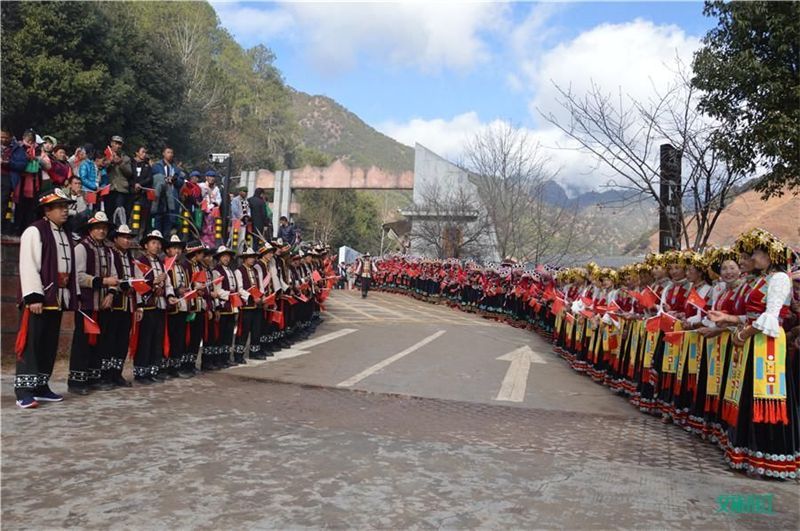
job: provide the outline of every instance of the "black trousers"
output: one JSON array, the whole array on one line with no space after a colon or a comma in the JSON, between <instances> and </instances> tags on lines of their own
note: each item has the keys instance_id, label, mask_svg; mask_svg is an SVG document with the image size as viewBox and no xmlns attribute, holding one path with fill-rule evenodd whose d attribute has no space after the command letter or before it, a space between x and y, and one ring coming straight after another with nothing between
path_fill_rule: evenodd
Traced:
<instances>
[{"instance_id":1,"label":"black trousers","mask_svg":"<svg viewBox=\"0 0 800 531\"><path fill-rule=\"evenodd\" d=\"M62 312L55 310L44 310L40 315L29 313L25 348L16 361L15 393L18 399L35 396L36 392L47 388L56 357L61 324Z\"/></svg>"},{"instance_id":2,"label":"black trousers","mask_svg":"<svg viewBox=\"0 0 800 531\"><path fill-rule=\"evenodd\" d=\"M158 309L148 309L143 312L143 318L139 323L138 342L134 362L134 377L140 377L158 374L162 364L166 311Z\"/></svg>"},{"instance_id":3,"label":"black trousers","mask_svg":"<svg viewBox=\"0 0 800 531\"><path fill-rule=\"evenodd\" d=\"M236 314L224 314L220 316L217 358L220 360L229 360L233 341L236 322Z\"/></svg>"},{"instance_id":4,"label":"black trousers","mask_svg":"<svg viewBox=\"0 0 800 531\"><path fill-rule=\"evenodd\" d=\"M367 296L371 283L372 278L368 277L363 277L362 275L361 280L362 298Z\"/></svg>"},{"instance_id":5,"label":"black trousers","mask_svg":"<svg viewBox=\"0 0 800 531\"><path fill-rule=\"evenodd\" d=\"M261 309L256 308L254 309L240 309L235 340L234 354L237 360L241 360L244 355L248 340L249 340L249 355L259 354L261 349L260 342L260 328L263 312Z\"/></svg>"},{"instance_id":6,"label":"black trousers","mask_svg":"<svg viewBox=\"0 0 800 531\"><path fill-rule=\"evenodd\" d=\"M271 348L272 342L276 340L276 336L278 331L277 325L276 325L268 320L272 314L271 312L262 312L259 341L261 352L269 356L272 356Z\"/></svg>"},{"instance_id":7,"label":"black trousers","mask_svg":"<svg viewBox=\"0 0 800 531\"><path fill-rule=\"evenodd\" d=\"M84 316L80 313L76 313L70 360L70 368L68 380L68 387L83 387L100 381L102 374L101 368L103 355L101 349L103 345L102 336L106 332L111 311L100 311L86 314L98 323L101 331L100 335L89 335L84 332Z\"/></svg>"},{"instance_id":8,"label":"black trousers","mask_svg":"<svg viewBox=\"0 0 800 531\"><path fill-rule=\"evenodd\" d=\"M201 315L203 323L203 338L201 364L201 368L207 369L209 364L215 360L219 351L220 339L219 341L220 329L220 321L215 320L212 314L205 313Z\"/></svg>"},{"instance_id":9,"label":"black trousers","mask_svg":"<svg viewBox=\"0 0 800 531\"><path fill-rule=\"evenodd\" d=\"M133 315L131 312L120 310L111 310L106 321L106 327L102 329L102 335L100 340L101 362L101 369L104 378L121 375L129 347Z\"/></svg>"},{"instance_id":10,"label":"black trousers","mask_svg":"<svg viewBox=\"0 0 800 531\"><path fill-rule=\"evenodd\" d=\"M195 312L189 315L191 320L187 322L189 329L189 340L186 347L186 351L183 362L184 368L191 368L195 366L198 355L200 351L200 345L204 338L204 334L206 327L206 312ZM195 316L192 319L191 315Z\"/></svg>"},{"instance_id":11,"label":"black trousers","mask_svg":"<svg viewBox=\"0 0 800 531\"><path fill-rule=\"evenodd\" d=\"M170 368L175 368L179 367L185 362L185 358L187 347L187 342L186 338L187 332L186 312L179 312L167 315L167 331L169 338L169 356L165 360L165 367Z\"/></svg>"}]
</instances>

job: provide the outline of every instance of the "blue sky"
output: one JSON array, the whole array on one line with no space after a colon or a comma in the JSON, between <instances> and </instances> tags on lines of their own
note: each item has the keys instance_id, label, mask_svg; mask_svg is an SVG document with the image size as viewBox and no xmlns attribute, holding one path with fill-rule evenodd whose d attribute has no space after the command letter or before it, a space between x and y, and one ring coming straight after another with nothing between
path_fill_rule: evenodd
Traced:
<instances>
[{"instance_id":1,"label":"blue sky","mask_svg":"<svg viewBox=\"0 0 800 531\"><path fill-rule=\"evenodd\" d=\"M551 85L585 87L590 81L643 98L655 87L665 86L670 82L669 67L678 57L687 64L705 32L715 23L702 15L702 2L471 3L432 3L374 4L376 3L213 3L223 24L244 48L263 43L277 54L277 64L289 85L306 92L330 96L376 128L411 146L416 140L447 156L456 158L466 138L495 119L507 119L529 130L551 148L563 141L541 117L539 112L559 112ZM603 177L584 170L588 161L557 149L553 155L574 186L593 187Z\"/></svg>"}]
</instances>

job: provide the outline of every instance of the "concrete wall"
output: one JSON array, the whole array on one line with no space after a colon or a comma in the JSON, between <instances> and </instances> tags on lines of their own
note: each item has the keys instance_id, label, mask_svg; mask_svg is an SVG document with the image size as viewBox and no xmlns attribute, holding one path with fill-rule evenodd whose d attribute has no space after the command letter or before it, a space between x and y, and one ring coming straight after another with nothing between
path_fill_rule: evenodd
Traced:
<instances>
[{"instance_id":1,"label":"concrete wall","mask_svg":"<svg viewBox=\"0 0 800 531\"><path fill-rule=\"evenodd\" d=\"M415 161L413 199L416 207L424 208L426 192L433 183L438 183L442 194L454 193L459 190L464 190L478 203L478 193L477 188L470 179L469 173L418 143L415 146ZM426 256L435 256L435 251L422 242L413 237L413 224L426 223L418 219L412 221L411 253ZM482 257L473 257L493 261L500 260L496 253L494 244L495 240L493 230L486 238L480 247L486 251ZM469 233L469 227L465 230Z\"/></svg>"}]
</instances>

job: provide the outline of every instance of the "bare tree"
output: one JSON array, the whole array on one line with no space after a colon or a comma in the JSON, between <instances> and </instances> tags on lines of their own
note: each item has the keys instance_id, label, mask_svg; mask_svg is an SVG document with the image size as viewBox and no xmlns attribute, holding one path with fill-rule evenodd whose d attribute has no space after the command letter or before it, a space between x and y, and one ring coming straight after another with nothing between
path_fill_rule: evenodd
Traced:
<instances>
[{"instance_id":1,"label":"bare tree","mask_svg":"<svg viewBox=\"0 0 800 531\"><path fill-rule=\"evenodd\" d=\"M736 187L747 177L731 169L714 146L713 138L718 128L697 110L697 94L679 62L676 81L662 93L654 89L652 98L644 103L630 96L624 96L621 89L616 96L606 93L594 82L585 94L576 94L569 88L555 86L560 95L559 103L568 113L570 119L564 120L551 113L539 112L544 118L578 143L580 150L592 155L600 165L613 171L616 177L609 180L606 186L627 191L626 201L654 200L662 210L668 206L660 194L660 173L659 146L667 141L677 149L688 169L678 193L677 216L669 221L669 228L673 241L683 240L686 247L699 248L705 245L719 216Z\"/></svg>"},{"instance_id":2,"label":"bare tree","mask_svg":"<svg viewBox=\"0 0 800 531\"><path fill-rule=\"evenodd\" d=\"M437 258L482 258L487 246L491 240L490 223L480 203L471 191L465 187L458 186L447 188L437 181L433 181L425 185L421 193L422 201L411 208L412 218L411 239Z\"/></svg>"},{"instance_id":3,"label":"bare tree","mask_svg":"<svg viewBox=\"0 0 800 531\"><path fill-rule=\"evenodd\" d=\"M536 261L548 258L556 260L568 252L572 240L573 222L578 210L565 205L554 205L547 202L545 196L547 184L556 178L556 173L549 170L549 159L543 155L540 145L532 139L528 132L508 122L501 122L478 133L468 142L465 151L465 163L477 188L483 206L495 232L497 253L502 257L511 256Z\"/></svg>"}]
</instances>

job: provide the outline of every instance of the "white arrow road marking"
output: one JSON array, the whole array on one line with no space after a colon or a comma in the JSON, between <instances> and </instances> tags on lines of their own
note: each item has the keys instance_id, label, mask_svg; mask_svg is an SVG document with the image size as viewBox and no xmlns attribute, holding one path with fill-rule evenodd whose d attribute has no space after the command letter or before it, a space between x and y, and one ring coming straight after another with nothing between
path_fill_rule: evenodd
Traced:
<instances>
[{"instance_id":1,"label":"white arrow road marking","mask_svg":"<svg viewBox=\"0 0 800 531\"><path fill-rule=\"evenodd\" d=\"M358 330L356 329L344 328L315 338L306 340L296 344L291 348L282 350L278 352L272 357L270 357L265 360L252 360L248 359L246 365L242 365L231 367L231 369L252 367L261 365L268 362L281 360L296 357L301 355L308 354L310 349L316 346L347 335Z\"/></svg>"},{"instance_id":2,"label":"white arrow road marking","mask_svg":"<svg viewBox=\"0 0 800 531\"><path fill-rule=\"evenodd\" d=\"M446 330L440 330L415 344L400 352L370 367L350 378L338 384L337 387L351 387L373 374L379 371L398 360L426 345L444 334Z\"/></svg>"},{"instance_id":3,"label":"white arrow road marking","mask_svg":"<svg viewBox=\"0 0 800 531\"><path fill-rule=\"evenodd\" d=\"M531 363L539 363L543 364L547 362L526 345L518 348L511 352L497 358L497 360L506 361L510 361L511 363L504 378L499 392L495 400L498 401L521 402L524 400L528 376Z\"/></svg>"}]
</instances>

